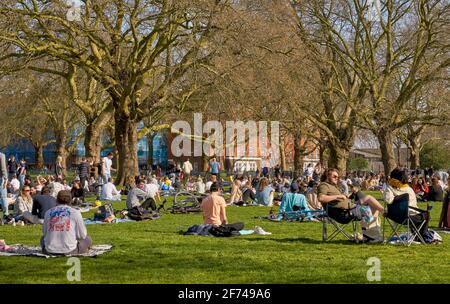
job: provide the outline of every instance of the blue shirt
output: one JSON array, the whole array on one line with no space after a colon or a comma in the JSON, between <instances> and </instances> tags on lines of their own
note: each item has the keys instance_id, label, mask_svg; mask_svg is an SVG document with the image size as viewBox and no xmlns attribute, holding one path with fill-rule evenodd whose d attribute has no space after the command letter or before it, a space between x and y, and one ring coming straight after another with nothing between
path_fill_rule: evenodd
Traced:
<instances>
[{"instance_id":1,"label":"blue shirt","mask_svg":"<svg viewBox=\"0 0 450 304\"><path fill-rule=\"evenodd\" d=\"M270 193L274 191L274 189L270 186L266 186L264 189L256 194L256 199L258 204L269 205L270 201Z\"/></svg>"},{"instance_id":2,"label":"blue shirt","mask_svg":"<svg viewBox=\"0 0 450 304\"><path fill-rule=\"evenodd\" d=\"M279 211L278 219L280 220L283 218L283 214L285 214L287 218L292 219L296 218L299 213L304 213L306 217L311 218L312 216L305 197L303 194L293 193L285 193L283 196ZM294 206L298 206L298 212L294 211Z\"/></svg>"},{"instance_id":3,"label":"blue shirt","mask_svg":"<svg viewBox=\"0 0 450 304\"><path fill-rule=\"evenodd\" d=\"M219 166L220 166L219 162L211 162L210 165L211 169L211 173L216 174L220 173L219 172Z\"/></svg>"}]
</instances>

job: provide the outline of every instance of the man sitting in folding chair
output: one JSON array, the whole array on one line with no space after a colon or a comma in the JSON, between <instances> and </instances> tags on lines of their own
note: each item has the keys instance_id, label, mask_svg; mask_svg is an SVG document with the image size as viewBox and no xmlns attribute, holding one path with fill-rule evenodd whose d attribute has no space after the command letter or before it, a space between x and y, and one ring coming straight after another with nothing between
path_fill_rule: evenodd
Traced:
<instances>
[{"instance_id":1,"label":"man sitting in folding chair","mask_svg":"<svg viewBox=\"0 0 450 304\"><path fill-rule=\"evenodd\" d=\"M402 244L410 246L415 240L426 243L423 237L428 230L429 211L419 209L417 205L417 199L414 190L407 184L408 178L405 172L397 168L390 173L390 177L386 189L383 193L383 198L387 204L387 212L385 217L393 231L387 239L388 240L395 236ZM410 231L410 236L405 238L401 238L400 230L402 226L407 226L408 235Z\"/></svg>"},{"instance_id":2,"label":"man sitting in folding chair","mask_svg":"<svg viewBox=\"0 0 450 304\"><path fill-rule=\"evenodd\" d=\"M341 232L348 240L361 241L357 236L356 226L357 222L362 220L366 223L370 223L377 220L379 213L384 214L384 207L373 197L369 195L362 196L354 205L346 195L342 194L338 186L339 175L337 169L328 169L322 177L321 182L318 188L318 200L324 207L326 216L328 220L336 229L329 237L327 234L327 220L323 220L323 241L331 240ZM352 224L353 230L353 235L345 230L346 226L351 223Z\"/></svg>"}]
</instances>

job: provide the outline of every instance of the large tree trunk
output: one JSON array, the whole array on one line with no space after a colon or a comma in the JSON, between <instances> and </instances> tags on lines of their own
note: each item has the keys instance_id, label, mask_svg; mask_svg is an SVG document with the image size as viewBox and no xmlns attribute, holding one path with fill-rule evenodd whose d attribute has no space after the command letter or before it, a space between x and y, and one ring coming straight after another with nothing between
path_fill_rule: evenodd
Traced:
<instances>
[{"instance_id":1,"label":"large tree trunk","mask_svg":"<svg viewBox=\"0 0 450 304\"><path fill-rule=\"evenodd\" d=\"M410 168L412 169L416 169L420 168L420 145L415 143L411 143L410 150L410 159L411 163Z\"/></svg>"},{"instance_id":2,"label":"large tree trunk","mask_svg":"<svg viewBox=\"0 0 450 304\"><path fill-rule=\"evenodd\" d=\"M305 150L303 145L302 144L302 136L298 134L297 134L295 135L294 136L294 171L296 174L296 176L300 176L303 172L303 164L304 166L303 158Z\"/></svg>"},{"instance_id":3,"label":"large tree trunk","mask_svg":"<svg viewBox=\"0 0 450 304\"><path fill-rule=\"evenodd\" d=\"M100 155L102 146L101 139L102 132L108 123L110 123L113 116L113 106L107 108L98 116L94 119L88 119L86 128L85 133L85 139L84 143L85 149L85 156L90 158L97 162L100 160Z\"/></svg>"},{"instance_id":4,"label":"large tree trunk","mask_svg":"<svg viewBox=\"0 0 450 304\"><path fill-rule=\"evenodd\" d=\"M330 143L329 142L329 146L330 156L328 162L328 168L336 168L341 176L345 176L346 174L347 158L348 158L349 150L336 144Z\"/></svg>"},{"instance_id":5,"label":"large tree trunk","mask_svg":"<svg viewBox=\"0 0 450 304\"><path fill-rule=\"evenodd\" d=\"M394 150L393 145L393 141L394 139L391 132L388 130L380 130L377 135L378 141L379 141L382 160L384 167L384 171L386 176L389 176L390 172L397 167L397 164L395 160Z\"/></svg>"},{"instance_id":6,"label":"large tree trunk","mask_svg":"<svg viewBox=\"0 0 450 304\"><path fill-rule=\"evenodd\" d=\"M156 134L156 132L149 132L147 135L148 149L147 162L150 167L153 165L153 141L154 137Z\"/></svg>"},{"instance_id":7,"label":"large tree trunk","mask_svg":"<svg viewBox=\"0 0 450 304\"><path fill-rule=\"evenodd\" d=\"M84 143L85 149L85 156L90 158L96 163L98 162L100 158L101 146L101 129L100 129L92 123L91 123L86 126L86 127Z\"/></svg>"},{"instance_id":8,"label":"large tree trunk","mask_svg":"<svg viewBox=\"0 0 450 304\"><path fill-rule=\"evenodd\" d=\"M418 169L420 166L420 152L422 147L421 140L424 128L422 127L415 131L411 128L408 133L408 147L410 150L410 162L411 160L410 168L413 169Z\"/></svg>"},{"instance_id":9,"label":"large tree trunk","mask_svg":"<svg viewBox=\"0 0 450 304\"><path fill-rule=\"evenodd\" d=\"M327 162L325 159L325 154L326 148L323 144L319 145L318 150L319 148L319 161L323 168L324 167L328 167Z\"/></svg>"},{"instance_id":10,"label":"large tree trunk","mask_svg":"<svg viewBox=\"0 0 450 304\"><path fill-rule=\"evenodd\" d=\"M56 133L56 150L57 158L59 155L62 159L62 160L61 164L64 169L63 170L63 176L67 176L67 159L68 155L66 147L67 139L67 131L63 130L61 130Z\"/></svg>"},{"instance_id":11,"label":"large tree trunk","mask_svg":"<svg viewBox=\"0 0 450 304\"><path fill-rule=\"evenodd\" d=\"M137 149L138 138L137 135L137 122L123 115L118 111L115 112L115 142L119 160L119 165L116 184L123 184L127 176L139 176L139 171Z\"/></svg>"},{"instance_id":12,"label":"large tree trunk","mask_svg":"<svg viewBox=\"0 0 450 304\"><path fill-rule=\"evenodd\" d=\"M202 168L203 172L207 172L208 171L209 163L210 158L204 153L202 153ZM234 164L231 162L233 167Z\"/></svg>"},{"instance_id":13,"label":"large tree trunk","mask_svg":"<svg viewBox=\"0 0 450 304\"><path fill-rule=\"evenodd\" d=\"M285 171L287 170L286 163L285 146L284 140L282 138L280 141L280 146L279 144L280 150L280 161L281 171Z\"/></svg>"},{"instance_id":14,"label":"large tree trunk","mask_svg":"<svg viewBox=\"0 0 450 304\"><path fill-rule=\"evenodd\" d=\"M41 144L43 143L34 143L33 145L35 150L35 154L36 168L38 169L42 169L44 166L44 157L43 152L44 146Z\"/></svg>"}]
</instances>

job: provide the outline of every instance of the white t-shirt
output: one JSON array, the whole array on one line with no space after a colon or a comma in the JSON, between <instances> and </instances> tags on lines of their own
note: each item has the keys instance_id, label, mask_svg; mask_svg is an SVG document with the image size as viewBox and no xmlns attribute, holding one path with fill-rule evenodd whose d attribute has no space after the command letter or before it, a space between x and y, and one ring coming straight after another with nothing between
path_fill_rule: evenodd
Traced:
<instances>
[{"instance_id":1,"label":"white t-shirt","mask_svg":"<svg viewBox=\"0 0 450 304\"><path fill-rule=\"evenodd\" d=\"M196 190L197 192L203 194L201 193L205 193L205 189L206 187L204 183L202 182L197 182L195 183L196 187Z\"/></svg>"},{"instance_id":2,"label":"white t-shirt","mask_svg":"<svg viewBox=\"0 0 450 304\"><path fill-rule=\"evenodd\" d=\"M210 188L213 182L212 181L208 181L205 186L205 190L208 191L210 191Z\"/></svg>"},{"instance_id":3,"label":"white t-shirt","mask_svg":"<svg viewBox=\"0 0 450 304\"><path fill-rule=\"evenodd\" d=\"M106 174L110 175L111 173L112 160L107 157L104 157L103 160L103 172L101 173Z\"/></svg>"},{"instance_id":4,"label":"white t-shirt","mask_svg":"<svg viewBox=\"0 0 450 304\"><path fill-rule=\"evenodd\" d=\"M184 173L189 174L190 174L193 168L192 165L189 161L187 161L183 163L183 168L182 168L184 172Z\"/></svg>"},{"instance_id":5,"label":"white t-shirt","mask_svg":"<svg viewBox=\"0 0 450 304\"><path fill-rule=\"evenodd\" d=\"M115 196L116 196L121 193L118 191L113 183L110 182L102 186L102 199L107 200L113 200Z\"/></svg>"},{"instance_id":6,"label":"white t-shirt","mask_svg":"<svg viewBox=\"0 0 450 304\"><path fill-rule=\"evenodd\" d=\"M19 190L20 188L20 183L18 179L14 178L15 179L12 179L10 183L13 188L15 192Z\"/></svg>"},{"instance_id":7,"label":"white t-shirt","mask_svg":"<svg viewBox=\"0 0 450 304\"><path fill-rule=\"evenodd\" d=\"M149 184L145 184L145 186L144 191L148 193L150 196L150 197L154 199L156 195L156 194L159 190L159 186L155 184L151 183Z\"/></svg>"},{"instance_id":8,"label":"white t-shirt","mask_svg":"<svg viewBox=\"0 0 450 304\"><path fill-rule=\"evenodd\" d=\"M54 197L55 198L57 198L58 193L63 190L65 190L65 186L62 184L58 182L53 182L49 184L50 191L50 195Z\"/></svg>"}]
</instances>

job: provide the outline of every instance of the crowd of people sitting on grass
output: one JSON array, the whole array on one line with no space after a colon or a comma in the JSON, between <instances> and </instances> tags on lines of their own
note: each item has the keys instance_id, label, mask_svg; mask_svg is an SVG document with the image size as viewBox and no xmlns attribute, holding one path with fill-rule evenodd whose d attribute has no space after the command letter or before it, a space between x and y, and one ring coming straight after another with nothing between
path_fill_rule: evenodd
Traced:
<instances>
[{"instance_id":1,"label":"crowd of people sitting on grass","mask_svg":"<svg viewBox=\"0 0 450 304\"><path fill-rule=\"evenodd\" d=\"M369 224L385 213L383 205L372 196L361 192L367 190L380 190L383 194L383 200L388 203L392 202L394 197L408 192L410 206L417 207L417 201L444 201L439 226L449 227L449 217L448 206L450 199L450 182L447 172L439 171L432 175L408 174L403 170L395 169L387 179L381 174L370 174L361 175L354 173L342 177L336 169L323 169L320 164L307 166L306 170L296 178L282 174L280 169L271 174L266 169L254 174L242 174L228 177L227 182L220 174L220 164L213 158L207 177L191 175L192 167L188 159L183 165L178 165L179 171L166 176L153 174L128 177L122 189L117 189L111 176L112 166L112 153L104 157L102 168L93 175L91 168L92 164L85 158L78 167L75 179L69 184L63 175L61 168L54 175L44 176L38 175L33 181L26 172L26 166L18 166L13 173L10 165L2 168L2 189L6 189L6 195L2 191L2 200L3 216L2 223L24 224L46 224L47 215L57 217L63 214L77 223L80 219L71 215L72 209L67 209L83 204L88 193L104 201L121 201L122 195L126 195L126 209L131 212L153 216L158 204L161 204L161 192L173 192L184 191L207 195L220 193L221 199L214 199L209 201L220 202L219 207L209 206L204 217L222 218L221 210L226 206L266 206L279 207L278 216L273 220L282 220L286 214L300 210L306 214L305 219L309 221L319 221L314 212L323 210L326 205L349 210L357 217ZM84 240L88 236L82 231L78 231L76 238ZM42 246L50 237L51 233L44 236ZM79 250L73 247L74 241L72 236L70 251ZM54 212L49 212L60 205L65 205ZM228 182L229 191L222 191ZM64 228L53 226L49 230ZM13 207L9 215L9 205ZM24 176L18 179L17 173ZM226 222L225 216L221 221Z\"/></svg>"}]
</instances>

